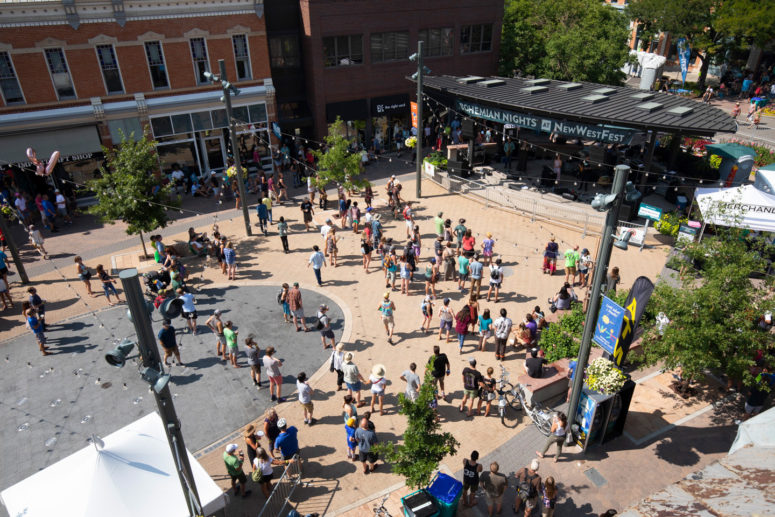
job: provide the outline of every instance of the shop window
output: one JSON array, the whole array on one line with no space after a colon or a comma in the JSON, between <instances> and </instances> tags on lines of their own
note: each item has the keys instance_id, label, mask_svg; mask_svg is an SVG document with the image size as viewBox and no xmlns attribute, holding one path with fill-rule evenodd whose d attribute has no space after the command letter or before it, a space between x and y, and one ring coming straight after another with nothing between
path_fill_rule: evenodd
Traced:
<instances>
[{"instance_id":1,"label":"shop window","mask_svg":"<svg viewBox=\"0 0 775 517\"><path fill-rule=\"evenodd\" d=\"M25 102L22 91L13 66L10 56L7 52L0 52L0 86L5 104L20 104Z\"/></svg>"},{"instance_id":2,"label":"shop window","mask_svg":"<svg viewBox=\"0 0 775 517\"><path fill-rule=\"evenodd\" d=\"M363 50L362 35L349 35L347 36L323 37L323 46L324 62L326 67L347 66L363 63Z\"/></svg>"},{"instance_id":3,"label":"shop window","mask_svg":"<svg viewBox=\"0 0 775 517\"><path fill-rule=\"evenodd\" d=\"M300 66L300 57L297 36L280 36L271 38L269 42L271 62L271 67L276 68L296 67Z\"/></svg>"},{"instance_id":4,"label":"shop window","mask_svg":"<svg viewBox=\"0 0 775 517\"><path fill-rule=\"evenodd\" d=\"M158 41L145 42L145 49L151 76L152 82L154 89L168 88L169 86L165 63L161 43Z\"/></svg>"},{"instance_id":5,"label":"shop window","mask_svg":"<svg viewBox=\"0 0 775 517\"><path fill-rule=\"evenodd\" d=\"M173 134L172 122L169 116L151 118L151 125L154 137L164 136Z\"/></svg>"},{"instance_id":6,"label":"shop window","mask_svg":"<svg viewBox=\"0 0 775 517\"><path fill-rule=\"evenodd\" d=\"M476 25L467 25L462 27L460 40L461 48L461 53L485 52L492 50L492 24L478 24Z\"/></svg>"},{"instance_id":7,"label":"shop window","mask_svg":"<svg viewBox=\"0 0 775 517\"><path fill-rule=\"evenodd\" d=\"M120 142L122 134L128 137L133 134L135 139L139 139L143 134L143 129L138 118L130 118L114 120L108 120L107 123L113 142Z\"/></svg>"},{"instance_id":8,"label":"shop window","mask_svg":"<svg viewBox=\"0 0 775 517\"><path fill-rule=\"evenodd\" d=\"M229 122L226 113L226 109L220 109L214 110L211 113L213 125L214 128L223 128L229 126Z\"/></svg>"},{"instance_id":9,"label":"shop window","mask_svg":"<svg viewBox=\"0 0 775 517\"><path fill-rule=\"evenodd\" d=\"M405 31L403 32L391 32L372 34L370 38L371 54L371 58L372 62L383 62L408 58L408 49L409 33Z\"/></svg>"},{"instance_id":10,"label":"shop window","mask_svg":"<svg viewBox=\"0 0 775 517\"><path fill-rule=\"evenodd\" d=\"M190 42L192 57L194 64L197 83L201 85L210 83L209 79L205 77L204 73L210 71L207 53L207 48L204 38L192 38Z\"/></svg>"},{"instance_id":11,"label":"shop window","mask_svg":"<svg viewBox=\"0 0 775 517\"><path fill-rule=\"evenodd\" d=\"M62 48L50 48L45 50L45 56L55 89L60 100L76 98L76 95Z\"/></svg>"},{"instance_id":12,"label":"shop window","mask_svg":"<svg viewBox=\"0 0 775 517\"><path fill-rule=\"evenodd\" d=\"M117 59L112 45L99 45L96 48L98 58L106 88L108 94L114 94L123 93L124 91Z\"/></svg>"},{"instance_id":13,"label":"shop window","mask_svg":"<svg viewBox=\"0 0 775 517\"><path fill-rule=\"evenodd\" d=\"M266 112L266 108L265 104L255 104L248 107L249 110L250 120L251 123L265 123L267 119Z\"/></svg>"},{"instance_id":14,"label":"shop window","mask_svg":"<svg viewBox=\"0 0 775 517\"><path fill-rule=\"evenodd\" d=\"M191 117L194 125L194 130L197 131L212 129L212 125L210 116L210 112L206 111L203 112L191 113Z\"/></svg>"},{"instance_id":15,"label":"shop window","mask_svg":"<svg viewBox=\"0 0 775 517\"><path fill-rule=\"evenodd\" d=\"M436 29L430 29L420 30L418 34L418 40L424 41L424 56L428 57L447 56L453 55L454 35L454 28L438 28Z\"/></svg>"},{"instance_id":16,"label":"shop window","mask_svg":"<svg viewBox=\"0 0 775 517\"><path fill-rule=\"evenodd\" d=\"M232 107L232 115L238 124L247 124L249 121L249 117L248 110L247 106L241 106L237 107Z\"/></svg>"},{"instance_id":17,"label":"shop window","mask_svg":"<svg viewBox=\"0 0 775 517\"><path fill-rule=\"evenodd\" d=\"M192 131L192 125L191 120L189 114L181 114L177 115L171 115L173 130L175 134L190 132Z\"/></svg>"},{"instance_id":18,"label":"shop window","mask_svg":"<svg viewBox=\"0 0 775 517\"><path fill-rule=\"evenodd\" d=\"M239 35L234 35L232 39L235 57L237 76L237 80L246 80L251 79L252 76L249 53L248 49L247 36L243 34Z\"/></svg>"}]
</instances>

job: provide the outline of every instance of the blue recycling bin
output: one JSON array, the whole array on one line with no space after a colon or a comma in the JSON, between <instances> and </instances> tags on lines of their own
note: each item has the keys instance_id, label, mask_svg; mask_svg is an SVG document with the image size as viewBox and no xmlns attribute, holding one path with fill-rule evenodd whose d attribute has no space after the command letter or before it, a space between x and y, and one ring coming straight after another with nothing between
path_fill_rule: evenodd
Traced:
<instances>
[{"instance_id":1,"label":"blue recycling bin","mask_svg":"<svg viewBox=\"0 0 775 517\"><path fill-rule=\"evenodd\" d=\"M441 473L437 473L427 490L437 503L439 510L439 517L455 517L458 507L459 500L462 494L462 490L463 486L461 482L448 475Z\"/></svg>"}]
</instances>

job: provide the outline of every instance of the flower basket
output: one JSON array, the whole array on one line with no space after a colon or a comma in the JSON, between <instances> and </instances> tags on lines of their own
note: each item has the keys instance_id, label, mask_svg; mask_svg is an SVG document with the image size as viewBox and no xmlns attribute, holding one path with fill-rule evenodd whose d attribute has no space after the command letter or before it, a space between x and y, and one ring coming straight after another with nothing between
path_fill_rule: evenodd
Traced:
<instances>
[{"instance_id":1,"label":"flower basket","mask_svg":"<svg viewBox=\"0 0 775 517\"><path fill-rule=\"evenodd\" d=\"M236 175L236 165L233 165L228 168L225 171L228 178L233 179ZM248 172L246 168L242 167L241 166L243 180L244 179L246 179L248 175Z\"/></svg>"},{"instance_id":2,"label":"flower basket","mask_svg":"<svg viewBox=\"0 0 775 517\"><path fill-rule=\"evenodd\" d=\"M405 143L406 147L413 148L416 146L417 142L417 138L414 136L409 136L405 141Z\"/></svg>"},{"instance_id":3,"label":"flower basket","mask_svg":"<svg viewBox=\"0 0 775 517\"><path fill-rule=\"evenodd\" d=\"M603 394L610 395L617 393L625 384L627 377L608 359L602 357L590 362L586 369L586 374L585 383L589 389Z\"/></svg>"}]
</instances>

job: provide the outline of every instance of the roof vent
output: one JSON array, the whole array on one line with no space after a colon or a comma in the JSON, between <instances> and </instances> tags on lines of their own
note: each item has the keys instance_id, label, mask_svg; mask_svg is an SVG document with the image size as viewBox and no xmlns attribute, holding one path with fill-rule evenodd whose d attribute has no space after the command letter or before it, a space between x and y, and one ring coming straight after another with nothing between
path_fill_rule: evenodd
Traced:
<instances>
[{"instance_id":1,"label":"roof vent","mask_svg":"<svg viewBox=\"0 0 775 517\"><path fill-rule=\"evenodd\" d=\"M548 91L548 87L546 86L533 86L529 87L521 88L521 92L529 94L533 94L540 93L547 91Z\"/></svg>"},{"instance_id":2,"label":"roof vent","mask_svg":"<svg viewBox=\"0 0 775 517\"><path fill-rule=\"evenodd\" d=\"M525 81L526 84L530 86L535 86L546 85L550 83L550 79L541 78L537 78L539 79L534 79Z\"/></svg>"},{"instance_id":3,"label":"roof vent","mask_svg":"<svg viewBox=\"0 0 775 517\"><path fill-rule=\"evenodd\" d=\"M687 106L683 107L679 106L678 107L674 107L666 111L670 114L681 117L683 117L690 114L694 111L694 107Z\"/></svg>"},{"instance_id":4,"label":"roof vent","mask_svg":"<svg viewBox=\"0 0 775 517\"><path fill-rule=\"evenodd\" d=\"M583 97L582 96L581 100L593 104L599 103L608 100L608 97L605 95L591 95Z\"/></svg>"},{"instance_id":5,"label":"roof vent","mask_svg":"<svg viewBox=\"0 0 775 517\"><path fill-rule=\"evenodd\" d=\"M618 91L614 88L604 87L605 88L601 88L593 90L592 89L592 93L598 95L610 95Z\"/></svg>"},{"instance_id":6,"label":"roof vent","mask_svg":"<svg viewBox=\"0 0 775 517\"><path fill-rule=\"evenodd\" d=\"M461 84L471 84L476 83L480 81L482 81L486 78L479 76L469 76L457 79L457 82Z\"/></svg>"},{"instance_id":7,"label":"roof vent","mask_svg":"<svg viewBox=\"0 0 775 517\"><path fill-rule=\"evenodd\" d=\"M651 92L641 92L643 93L638 93L631 96L631 98L641 101L645 101L654 98L655 94Z\"/></svg>"},{"instance_id":8,"label":"roof vent","mask_svg":"<svg viewBox=\"0 0 775 517\"><path fill-rule=\"evenodd\" d=\"M505 85L505 81L501 79L490 79L492 80L487 80L478 82L476 83L477 85L489 88L490 87Z\"/></svg>"},{"instance_id":9,"label":"roof vent","mask_svg":"<svg viewBox=\"0 0 775 517\"><path fill-rule=\"evenodd\" d=\"M561 90L570 91L582 88L583 85L580 83L570 82L572 83L562 83L557 85L556 87Z\"/></svg>"},{"instance_id":10,"label":"roof vent","mask_svg":"<svg viewBox=\"0 0 775 517\"><path fill-rule=\"evenodd\" d=\"M660 103L654 102L645 102L647 103L640 104L635 107L639 109L646 111L650 113L658 110L662 108L664 106Z\"/></svg>"}]
</instances>

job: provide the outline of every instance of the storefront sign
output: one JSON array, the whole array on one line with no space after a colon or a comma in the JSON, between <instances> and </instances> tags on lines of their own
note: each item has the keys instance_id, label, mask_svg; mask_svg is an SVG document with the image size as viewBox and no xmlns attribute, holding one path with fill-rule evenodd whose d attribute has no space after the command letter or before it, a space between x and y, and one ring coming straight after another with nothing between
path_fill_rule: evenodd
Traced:
<instances>
[{"instance_id":1,"label":"storefront sign","mask_svg":"<svg viewBox=\"0 0 775 517\"><path fill-rule=\"evenodd\" d=\"M435 177L435 173L436 167L428 161L424 161L423 163L423 167L424 173L428 176L432 178Z\"/></svg>"},{"instance_id":2,"label":"storefront sign","mask_svg":"<svg viewBox=\"0 0 775 517\"><path fill-rule=\"evenodd\" d=\"M414 128L418 128L418 106L416 102L412 102L410 103L411 107L411 113L412 125Z\"/></svg>"},{"instance_id":3,"label":"storefront sign","mask_svg":"<svg viewBox=\"0 0 775 517\"><path fill-rule=\"evenodd\" d=\"M620 333L624 315L624 309L609 298L603 295L603 297L596 326L593 337L593 341L602 347L609 354L613 355L617 339Z\"/></svg>"},{"instance_id":4,"label":"storefront sign","mask_svg":"<svg viewBox=\"0 0 775 517\"><path fill-rule=\"evenodd\" d=\"M392 95L394 96L379 97L371 99L372 117L380 117L388 115L396 115L405 116L407 110L410 104L408 95Z\"/></svg>"},{"instance_id":5,"label":"storefront sign","mask_svg":"<svg viewBox=\"0 0 775 517\"><path fill-rule=\"evenodd\" d=\"M490 106L484 106L474 103L458 100L456 102L457 109L466 115L505 124L511 124L524 128L549 133L553 133L572 138L589 139L606 143L629 144L636 131L622 128L606 127L575 122L563 121L510 111Z\"/></svg>"},{"instance_id":6,"label":"storefront sign","mask_svg":"<svg viewBox=\"0 0 775 517\"><path fill-rule=\"evenodd\" d=\"M65 163L88 160L94 158L96 153L78 153L80 154L65 155L61 155L58 161L60 163ZM35 167L32 162L26 161L24 162L17 162L10 164L18 167L23 169L28 168L34 169Z\"/></svg>"},{"instance_id":7,"label":"storefront sign","mask_svg":"<svg viewBox=\"0 0 775 517\"><path fill-rule=\"evenodd\" d=\"M663 212L661 208L644 203L641 203L639 207L638 213L638 217L649 219L653 221L659 221Z\"/></svg>"}]
</instances>

